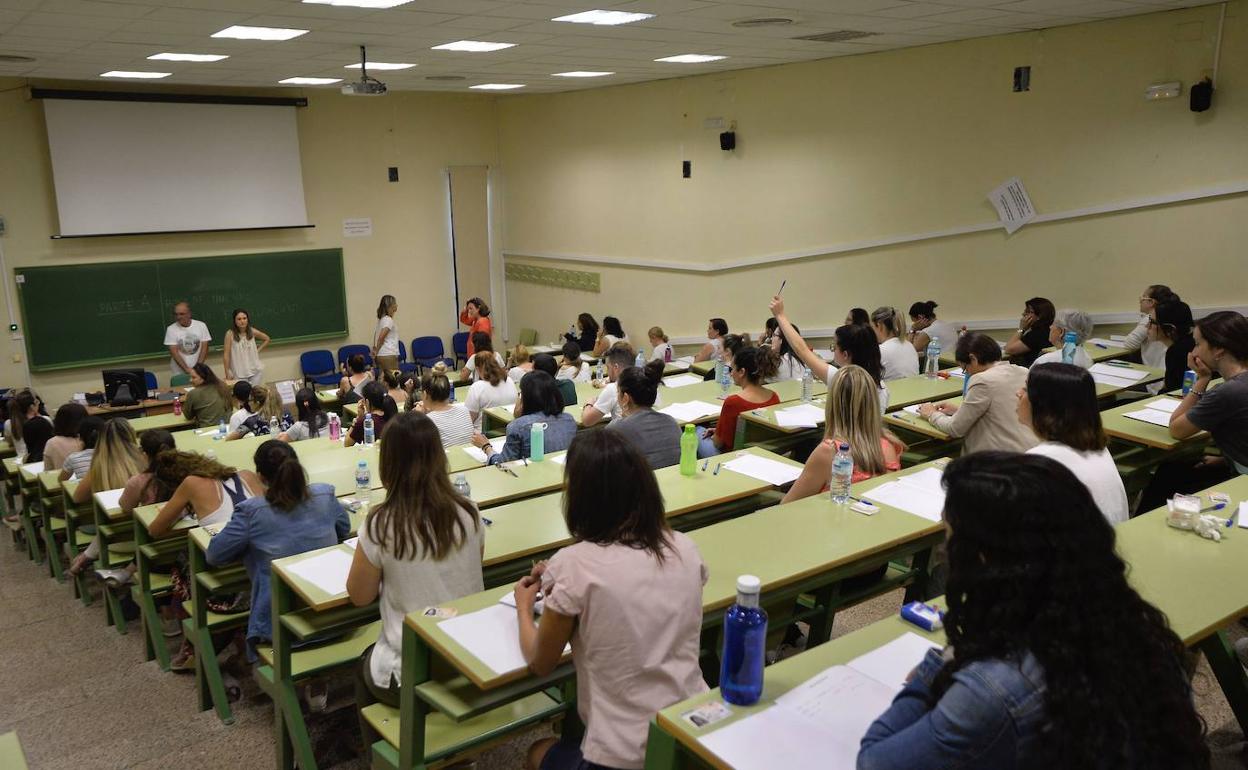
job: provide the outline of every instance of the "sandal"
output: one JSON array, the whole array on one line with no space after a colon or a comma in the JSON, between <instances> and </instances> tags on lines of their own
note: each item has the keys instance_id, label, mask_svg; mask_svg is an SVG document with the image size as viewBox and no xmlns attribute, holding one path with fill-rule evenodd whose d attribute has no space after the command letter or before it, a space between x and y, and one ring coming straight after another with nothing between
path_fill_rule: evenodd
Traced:
<instances>
[{"instance_id":1,"label":"sandal","mask_svg":"<svg viewBox=\"0 0 1248 770\"><path fill-rule=\"evenodd\" d=\"M67 574L75 577L90 566L95 561L84 552L81 552L75 557L67 570Z\"/></svg>"}]
</instances>

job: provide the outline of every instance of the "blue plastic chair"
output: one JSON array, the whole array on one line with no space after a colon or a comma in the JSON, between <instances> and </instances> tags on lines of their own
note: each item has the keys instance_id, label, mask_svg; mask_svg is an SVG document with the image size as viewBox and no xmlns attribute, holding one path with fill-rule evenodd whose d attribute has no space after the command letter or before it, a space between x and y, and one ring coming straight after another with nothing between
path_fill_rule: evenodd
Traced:
<instances>
[{"instance_id":1,"label":"blue plastic chair","mask_svg":"<svg viewBox=\"0 0 1248 770\"><path fill-rule=\"evenodd\" d=\"M301 369L305 383L314 383L318 385L337 385L340 380L339 370L335 367L333 353L329 350L322 349L303 352L300 357Z\"/></svg>"},{"instance_id":2,"label":"blue plastic chair","mask_svg":"<svg viewBox=\"0 0 1248 770\"><path fill-rule=\"evenodd\" d=\"M413 363L421 369L431 367L440 361L444 362L449 366L453 366L454 362L446 356L443 342L441 338L436 336L422 336L412 340L411 347Z\"/></svg>"},{"instance_id":3,"label":"blue plastic chair","mask_svg":"<svg viewBox=\"0 0 1248 770\"><path fill-rule=\"evenodd\" d=\"M373 369L374 363L369 346L360 344L354 344L340 347L337 352L337 356L339 368L344 368L349 357L353 355L360 354L364 356L366 368Z\"/></svg>"},{"instance_id":4,"label":"blue plastic chair","mask_svg":"<svg viewBox=\"0 0 1248 770\"><path fill-rule=\"evenodd\" d=\"M159 386L156 375L150 371L145 371L144 373L146 389L150 392L158 390Z\"/></svg>"},{"instance_id":5,"label":"blue plastic chair","mask_svg":"<svg viewBox=\"0 0 1248 770\"><path fill-rule=\"evenodd\" d=\"M405 373L413 373L419 370L418 364L407 361L407 349L404 343L400 340L398 344L398 349L399 371Z\"/></svg>"},{"instance_id":6,"label":"blue plastic chair","mask_svg":"<svg viewBox=\"0 0 1248 770\"><path fill-rule=\"evenodd\" d=\"M467 348L469 337L469 332L458 332L453 335L452 340L452 345L455 358L453 364L457 368L461 359L466 366L468 358Z\"/></svg>"}]
</instances>

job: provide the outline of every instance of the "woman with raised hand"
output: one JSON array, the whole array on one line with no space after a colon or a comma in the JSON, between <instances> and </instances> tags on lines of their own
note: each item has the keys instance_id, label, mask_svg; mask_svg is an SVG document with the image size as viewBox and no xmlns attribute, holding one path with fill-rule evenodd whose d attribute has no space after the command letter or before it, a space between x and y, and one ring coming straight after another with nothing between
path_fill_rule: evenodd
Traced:
<instances>
[{"instance_id":1,"label":"woman with raised hand","mask_svg":"<svg viewBox=\"0 0 1248 770\"><path fill-rule=\"evenodd\" d=\"M830 387L838 369L851 364L864 368L876 383L881 414L887 410L889 399L887 388L883 383L879 344L868 320L864 322L848 322L834 331L833 363L829 364L814 352L800 335L798 329L788 318L783 300L776 295L770 302L770 307L785 341L794 354L810 369L814 378Z\"/></svg>"}]
</instances>

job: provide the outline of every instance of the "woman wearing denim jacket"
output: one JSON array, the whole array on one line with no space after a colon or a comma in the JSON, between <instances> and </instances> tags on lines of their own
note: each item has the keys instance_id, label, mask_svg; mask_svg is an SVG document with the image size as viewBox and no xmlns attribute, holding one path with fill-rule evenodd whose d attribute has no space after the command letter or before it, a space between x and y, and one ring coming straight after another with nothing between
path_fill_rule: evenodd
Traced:
<instances>
[{"instance_id":1,"label":"woman wearing denim jacket","mask_svg":"<svg viewBox=\"0 0 1248 770\"><path fill-rule=\"evenodd\" d=\"M876 720L863 738L857 763L859 770L946 768L1006 770L1013 768L1152 768L1172 770L1209 767L1210 755L1203 741L1204 726L1193 706L1184 663L1185 648L1160 611L1143 600L1126 582L1126 564L1114 553L1114 533L1086 489L1067 468L1046 457L990 451L968 455L950 464L944 475L949 572L946 650L930 651L887 711Z\"/></svg>"},{"instance_id":2,"label":"woman wearing denim jacket","mask_svg":"<svg viewBox=\"0 0 1248 770\"><path fill-rule=\"evenodd\" d=\"M308 484L303 470L291 445L276 439L270 439L259 446L253 458L256 471L266 486L265 494L244 501L236 507L228 523L212 539L206 555L210 565L221 565L242 557L251 583L251 608L247 631L248 660L256 661L255 646L271 640L272 630L270 587L270 565L273 560L337 544L347 537L350 531L350 522L346 511L336 499L333 486L326 484Z\"/></svg>"},{"instance_id":3,"label":"woman wearing denim jacket","mask_svg":"<svg viewBox=\"0 0 1248 770\"><path fill-rule=\"evenodd\" d=\"M531 371L521 378L519 397L515 409L515 419L507 426L505 442L501 451L497 450L486 437L479 433L474 435L473 443L484 451L491 465L529 457L531 452L531 430L534 423L546 424L543 446L546 453L566 450L577 433L578 427L574 418L564 411L564 402L554 378L544 371Z\"/></svg>"}]
</instances>

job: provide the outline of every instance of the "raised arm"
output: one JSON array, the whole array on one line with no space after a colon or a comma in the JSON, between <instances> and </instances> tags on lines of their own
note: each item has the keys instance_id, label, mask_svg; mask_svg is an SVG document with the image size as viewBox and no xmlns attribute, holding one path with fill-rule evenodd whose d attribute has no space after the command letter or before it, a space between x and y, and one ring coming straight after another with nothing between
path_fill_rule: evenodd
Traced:
<instances>
[{"instance_id":1,"label":"raised arm","mask_svg":"<svg viewBox=\"0 0 1248 770\"><path fill-rule=\"evenodd\" d=\"M819 382L828 382L829 364L822 359L811 349L793 326L786 314L783 300L778 295L773 297L769 305L773 315L777 320L780 330L791 349L804 365L811 369L812 374Z\"/></svg>"}]
</instances>

